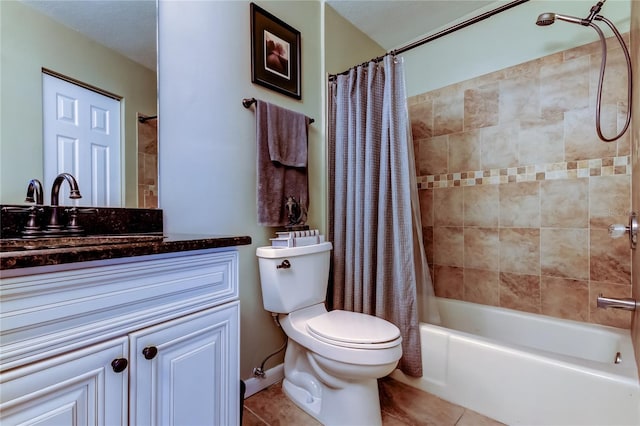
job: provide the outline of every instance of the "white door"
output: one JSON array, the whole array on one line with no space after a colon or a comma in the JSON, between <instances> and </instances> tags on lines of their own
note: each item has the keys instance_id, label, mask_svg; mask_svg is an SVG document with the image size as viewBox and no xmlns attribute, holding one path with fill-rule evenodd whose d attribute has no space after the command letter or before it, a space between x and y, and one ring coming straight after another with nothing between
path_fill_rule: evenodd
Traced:
<instances>
[{"instance_id":1,"label":"white door","mask_svg":"<svg viewBox=\"0 0 640 426\"><path fill-rule=\"evenodd\" d=\"M130 335L131 360L130 394L130 425L159 425L190 426L213 425L237 425L239 421L239 401L238 330L239 318L238 301L186 316L135 332Z\"/></svg>"},{"instance_id":2,"label":"white door","mask_svg":"<svg viewBox=\"0 0 640 426\"><path fill-rule=\"evenodd\" d=\"M120 101L50 75L43 72L43 96L44 184L46 189L50 188L58 173L67 172L73 175L78 183L82 198L76 202L68 198L68 185L64 183L59 197L60 205L105 206L117 207L121 205L120 149L121 144L120 113Z\"/></svg>"}]
</instances>

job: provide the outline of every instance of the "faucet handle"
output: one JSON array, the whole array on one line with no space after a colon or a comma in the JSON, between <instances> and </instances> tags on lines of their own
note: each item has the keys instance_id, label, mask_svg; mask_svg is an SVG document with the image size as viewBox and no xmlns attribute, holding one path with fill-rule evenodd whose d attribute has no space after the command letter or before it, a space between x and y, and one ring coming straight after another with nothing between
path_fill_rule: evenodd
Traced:
<instances>
[{"instance_id":1,"label":"faucet handle","mask_svg":"<svg viewBox=\"0 0 640 426\"><path fill-rule=\"evenodd\" d=\"M77 217L80 211L77 207L72 207L67 209L66 207L65 212L67 212L69 216L68 221L66 227L66 231L73 234L80 234L85 230L77 223Z\"/></svg>"},{"instance_id":2,"label":"faucet handle","mask_svg":"<svg viewBox=\"0 0 640 426\"><path fill-rule=\"evenodd\" d=\"M29 216L26 224L21 234L25 237L35 237L43 233L40 227L37 222L37 214L44 211L44 208L35 206L31 206L28 210L30 211Z\"/></svg>"},{"instance_id":3,"label":"faucet handle","mask_svg":"<svg viewBox=\"0 0 640 426\"><path fill-rule=\"evenodd\" d=\"M68 213L68 220L66 228L69 233L75 234L79 234L85 231L82 226L78 224L78 214L90 214L99 212L94 208L87 208L71 207L64 210Z\"/></svg>"}]
</instances>

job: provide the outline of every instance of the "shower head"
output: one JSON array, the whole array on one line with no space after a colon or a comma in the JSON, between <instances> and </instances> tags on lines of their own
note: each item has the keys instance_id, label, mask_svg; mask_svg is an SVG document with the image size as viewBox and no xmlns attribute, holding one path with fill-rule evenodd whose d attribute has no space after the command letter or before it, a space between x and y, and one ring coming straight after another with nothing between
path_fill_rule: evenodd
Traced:
<instances>
[{"instance_id":1,"label":"shower head","mask_svg":"<svg viewBox=\"0 0 640 426\"><path fill-rule=\"evenodd\" d=\"M536 25L541 26L547 26L553 24L555 21L555 14L553 13L543 13L538 16L536 23Z\"/></svg>"},{"instance_id":2,"label":"shower head","mask_svg":"<svg viewBox=\"0 0 640 426\"><path fill-rule=\"evenodd\" d=\"M536 25L541 26L546 26L550 25L554 23L556 19L561 20L568 22L573 23L584 25L589 25L589 21L587 20L571 16L554 13L542 13L537 17Z\"/></svg>"}]
</instances>

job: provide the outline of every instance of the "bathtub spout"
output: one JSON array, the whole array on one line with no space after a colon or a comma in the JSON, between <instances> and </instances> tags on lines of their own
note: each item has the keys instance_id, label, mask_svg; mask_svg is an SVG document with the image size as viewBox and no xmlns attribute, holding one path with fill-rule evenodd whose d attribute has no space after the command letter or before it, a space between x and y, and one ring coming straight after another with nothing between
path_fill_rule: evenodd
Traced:
<instances>
[{"instance_id":1,"label":"bathtub spout","mask_svg":"<svg viewBox=\"0 0 640 426\"><path fill-rule=\"evenodd\" d=\"M625 298L621 299L604 297L601 293L597 298L597 308L610 308L627 310L631 311L635 311L637 307L638 303L635 299L629 298Z\"/></svg>"}]
</instances>

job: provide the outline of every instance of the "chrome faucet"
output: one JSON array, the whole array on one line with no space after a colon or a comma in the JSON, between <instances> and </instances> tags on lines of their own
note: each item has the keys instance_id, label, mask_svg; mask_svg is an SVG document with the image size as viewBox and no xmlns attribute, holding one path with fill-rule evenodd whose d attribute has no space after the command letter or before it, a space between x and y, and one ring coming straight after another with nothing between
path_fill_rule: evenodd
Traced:
<instances>
[{"instance_id":1,"label":"chrome faucet","mask_svg":"<svg viewBox=\"0 0 640 426\"><path fill-rule=\"evenodd\" d=\"M55 179L52 186L51 195L51 214L47 229L48 232L59 232L65 227L59 223L59 193L61 186L64 181L68 182L70 189L69 199L77 199L82 198L76 179L70 173L60 173Z\"/></svg>"}]
</instances>

